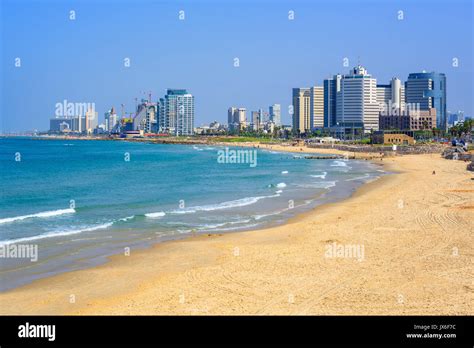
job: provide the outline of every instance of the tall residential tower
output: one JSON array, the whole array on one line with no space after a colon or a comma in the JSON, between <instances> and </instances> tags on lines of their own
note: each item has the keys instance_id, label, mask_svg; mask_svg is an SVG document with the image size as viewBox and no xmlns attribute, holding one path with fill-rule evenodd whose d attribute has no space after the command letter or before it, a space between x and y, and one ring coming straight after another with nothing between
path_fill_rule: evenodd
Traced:
<instances>
[{"instance_id":1,"label":"tall residential tower","mask_svg":"<svg viewBox=\"0 0 474 348\"><path fill-rule=\"evenodd\" d=\"M177 135L192 135L194 131L194 96L190 94L184 89L168 89L166 94L162 101L161 99L159 108L160 114L159 118L160 123L158 127L161 131Z\"/></svg>"},{"instance_id":2,"label":"tall residential tower","mask_svg":"<svg viewBox=\"0 0 474 348\"><path fill-rule=\"evenodd\" d=\"M310 88L293 88L293 96L292 100L293 104L293 133L305 133L311 131L310 116L311 108L310 104L311 100L310 93Z\"/></svg>"},{"instance_id":3,"label":"tall residential tower","mask_svg":"<svg viewBox=\"0 0 474 348\"><path fill-rule=\"evenodd\" d=\"M316 87L311 87L310 92L310 125L311 129L318 128L324 128L324 90L322 86L314 86Z\"/></svg>"}]
</instances>

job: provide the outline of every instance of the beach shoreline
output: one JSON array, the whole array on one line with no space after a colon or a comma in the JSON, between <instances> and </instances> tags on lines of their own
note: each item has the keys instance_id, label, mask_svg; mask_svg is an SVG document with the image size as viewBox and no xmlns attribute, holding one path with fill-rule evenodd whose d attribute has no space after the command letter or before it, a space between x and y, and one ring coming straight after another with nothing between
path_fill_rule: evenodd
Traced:
<instances>
[{"instance_id":1,"label":"beach shoreline","mask_svg":"<svg viewBox=\"0 0 474 348\"><path fill-rule=\"evenodd\" d=\"M473 287L463 269L467 269L472 248L469 235L471 208L456 208L457 225L462 224L465 228L454 232L460 241L444 248L456 248L460 252L454 258L450 249L441 256L462 265L455 281L451 278L442 285L456 291L448 291L444 288L442 297L448 296L451 302L445 302L440 308L437 297L424 298L422 291L413 297L413 289L388 291L388 287L395 287L420 282L417 270L421 262L408 262L401 270L394 265L393 270L386 263L393 237L381 214L372 215L385 204L381 198L388 199L393 210L391 219L402 218L393 228L404 241L417 242L418 231L425 240L426 234L434 236L425 243L429 245L443 239L437 234L456 222L453 218L431 219L439 224L431 229L423 220L423 199L415 204L412 190L421 184L431 183L430 189L444 190L454 184L446 180L455 177L455 197L465 204L474 185L462 163L444 160L435 155L412 155L387 158L375 163L384 165L384 169L399 174L385 176L362 186L349 198L339 202L325 204L291 218L283 225L258 230L221 234L215 233L159 243L149 249L132 250L130 256L118 255L110 257L107 263L92 268L69 272L38 280L30 284L0 294L0 314L271 314L472 314L469 304L472 300ZM327 246L335 243L364 245L367 256L362 263L346 258L329 259L322 256ZM381 292L370 280L369 275L395 277L383 286ZM398 190L410 208L409 219L403 217L400 200L392 197ZM418 289L430 286L437 290L437 286L433 282L421 283ZM365 281L362 285L351 275L359 273ZM419 168L426 168L424 172L428 180L420 180ZM446 273L450 265L443 261L441 269ZM436 170L436 176L427 167L431 162ZM353 210L360 210L366 213L352 216ZM466 192L456 186L469 185ZM410 254L418 252L408 247L406 253ZM410 185L403 184L406 178L410 179ZM284 151L272 145L274 151ZM441 206L441 210L453 208L451 203L449 208ZM374 298L381 300L370 305ZM349 285L346 278L355 282ZM358 291L346 293L352 288ZM436 194L427 190L428 195ZM372 224L370 228L360 228ZM423 245L415 244L424 250Z\"/></svg>"}]
</instances>

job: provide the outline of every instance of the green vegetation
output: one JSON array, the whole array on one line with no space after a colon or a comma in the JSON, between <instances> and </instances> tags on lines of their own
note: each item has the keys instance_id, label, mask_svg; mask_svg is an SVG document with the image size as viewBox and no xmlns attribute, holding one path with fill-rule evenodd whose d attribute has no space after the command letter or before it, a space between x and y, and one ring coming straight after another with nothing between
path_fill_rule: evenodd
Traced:
<instances>
[{"instance_id":1,"label":"green vegetation","mask_svg":"<svg viewBox=\"0 0 474 348\"><path fill-rule=\"evenodd\" d=\"M474 126L474 119L468 119L461 123L459 123L449 129L449 133L453 136L462 137L460 136L471 134L472 130Z\"/></svg>"}]
</instances>

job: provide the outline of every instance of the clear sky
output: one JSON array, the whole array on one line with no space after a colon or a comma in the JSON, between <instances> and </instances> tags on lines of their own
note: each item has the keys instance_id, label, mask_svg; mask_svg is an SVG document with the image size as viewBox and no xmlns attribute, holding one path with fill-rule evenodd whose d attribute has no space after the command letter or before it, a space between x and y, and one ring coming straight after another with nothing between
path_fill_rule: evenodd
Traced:
<instances>
[{"instance_id":1,"label":"clear sky","mask_svg":"<svg viewBox=\"0 0 474 348\"><path fill-rule=\"evenodd\" d=\"M215 120L226 122L228 106L246 107L248 112L277 103L282 104L282 122L289 124L288 106L291 102L291 88L322 85L323 79L336 73L347 73L349 69L343 66L343 58L348 57L350 66L356 65L359 60L380 83L386 83L395 75L404 81L410 72L435 71L447 73L448 111L464 110L467 115L473 116L473 7L471 0L350 1L346 0L303 1L275 0L233 0L153 1L127 0L63 1L1 0L1 132L49 129L49 118L54 117L55 104L62 101L95 103L101 123L105 112L113 105L120 114L120 104L124 103L128 112L133 112L136 97L141 98L150 91L154 100L163 95L167 88L185 88L195 96L195 124L200 125ZM294 20L287 19L289 10L294 10ZM179 20L179 10L184 10L185 20ZM21 67L15 67L15 58L21 58ZM130 58L130 68L124 66L124 58ZM236 56L240 61L240 67L233 67ZM76 19L70 20L70 10L75 11ZM459 66L453 67L453 58L458 58ZM399 10L403 11L403 20L398 20Z\"/></svg>"}]
</instances>

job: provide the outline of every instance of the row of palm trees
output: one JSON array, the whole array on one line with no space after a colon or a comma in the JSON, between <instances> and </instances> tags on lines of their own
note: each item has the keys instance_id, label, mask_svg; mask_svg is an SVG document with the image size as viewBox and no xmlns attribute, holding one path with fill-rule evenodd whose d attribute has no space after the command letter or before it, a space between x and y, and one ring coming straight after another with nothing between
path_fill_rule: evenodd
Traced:
<instances>
[{"instance_id":1,"label":"row of palm trees","mask_svg":"<svg viewBox=\"0 0 474 348\"><path fill-rule=\"evenodd\" d=\"M474 119L469 119L464 121L457 124L449 129L449 134L453 136L460 137L461 137L472 134L474 130Z\"/></svg>"}]
</instances>

